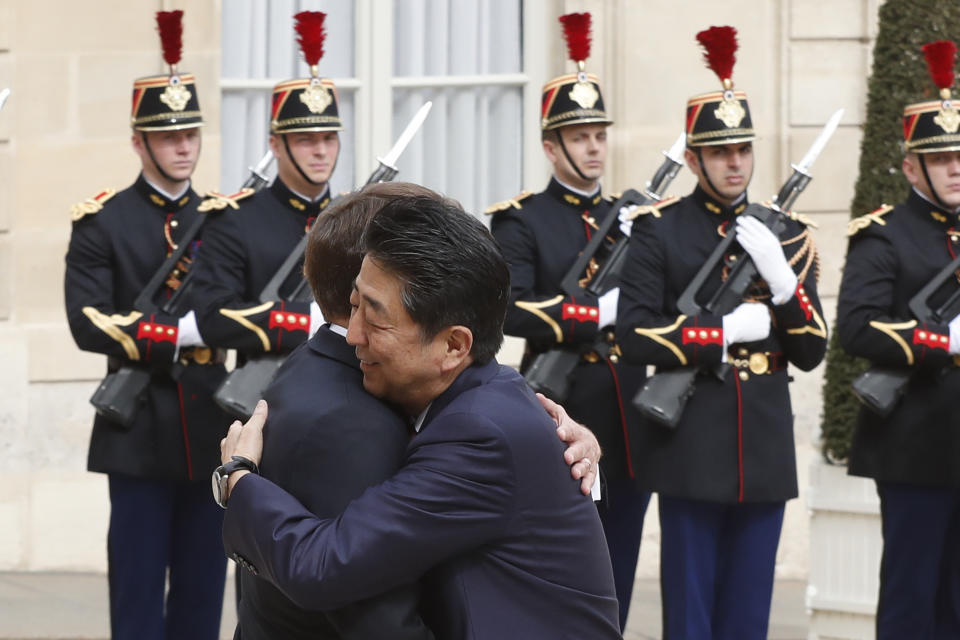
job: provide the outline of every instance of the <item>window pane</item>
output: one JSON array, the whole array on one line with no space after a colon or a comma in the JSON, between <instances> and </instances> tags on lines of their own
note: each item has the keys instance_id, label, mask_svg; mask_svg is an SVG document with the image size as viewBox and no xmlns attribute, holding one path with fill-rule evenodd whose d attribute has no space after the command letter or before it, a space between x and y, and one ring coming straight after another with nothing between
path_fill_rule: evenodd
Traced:
<instances>
[{"instance_id":1,"label":"window pane","mask_svg":"<svg viewBox=\"0 0 960 640\"><path fill-rule=\"evenodd\" d=\"M490 203L512 196L520 190L522 175L522 88L518 86L488 86L427 89L394 88L393 131L399 133L426 99L435 102L423 129L399 161L402 179L418 182L456 198L471 212L480 213ZM444 76L516 73L521 72L521 0L479 0L473 3L450 0L394 0L394 71L396 76Z\"/></svg>"},{"instance_id":2,"label":"window pane","mask_svg":"<svg viewBox=\"0 0 960 640\"><path fill-rule=\"evenodd\" d=\"M521 0L477 0L466 2L459 0L394 0L394 76L430 76L514 73L522 71L521 49Z\"/></svg>"},{"instance_id":3,"label":"window pane","mask_svg":"<svg viewBox=\"0 0 960 640\"><path fill-rule=\"evenodd\" d=\"M319 64L320 74L325 77L352 78L354 74L354 3L334 0L231 0L222 4L222 57L221 74L224 79L270 79L277 82L296 77L308 77L309 71L296 42L293 15L302 10L318 10L326 13L324 55ZM254 165L266 151L270 110L270 88L259 90L224 90L221 119L221 190L227 192L235 191L248 176L248 167ZM354 98L351 91L339 89L340 113L346 129L341 134L341 153L332 183L334 190L347 190L353 187L354 113Z\"/></svg>"}]
</instances>

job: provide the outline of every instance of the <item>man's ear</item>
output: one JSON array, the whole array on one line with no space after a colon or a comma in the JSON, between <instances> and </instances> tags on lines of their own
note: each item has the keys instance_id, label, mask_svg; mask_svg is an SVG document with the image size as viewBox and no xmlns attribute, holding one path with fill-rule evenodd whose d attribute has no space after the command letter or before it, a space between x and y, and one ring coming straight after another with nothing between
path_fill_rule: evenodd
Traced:
<instances>
[{"instance_id":1,"label":"man's ear","mask_svg":"<svg viewBox=\"0 0 960 640\"><path fill-rule=\"evenodd\" d=\"M441 367L444 372L455 370L470 359L473 341L472 331L467 327L460 325L455 325L445 329L443 338L445 348L442 359Z\"/></svg>"},{"instance_id":2,"label":"man's ear","mask_svg":"<svg viewBox=\"0 0 960 640\"><path fill-rule=\"evenodd\" d=\"M280 142L278 134L270 134L268 139L268 143L271 151L275 157L279 157L281 150L283 146Z\"/></svg>"},{"instance_id":3,"label":"man's ear","mask_svg":"<svg viewBox=\"0 0 960 640\"><path fill-rule=\"evenodd\" d=\"M557 163L558 159L555 143L552 139L544 139L542 142L542 147L546 157L551 164L554 165Z\"/></svg>"},{"instance_id":4,"label":"man's ear","mask_svg":"<svg viewBox=\"0 0 960 640\"><path fill-rule=\"evenodd\" d=\"M698 156L693 150L688 147L684 151L684 159L687 165L694 174L699 177L700 173L700 168Z\"/></svg>"},{"instance_id":5,"label":"man's ear","mask_svg":"<svg viewBox=\"0 0 960 640\"><path fill-rule=\"evenodd\" d=\"M916 154L907 153L904 157L901 165L904 175L912 186L917 186L922 185L923 181L919 165L919 161Z\"/></svg>"}]
</instances>

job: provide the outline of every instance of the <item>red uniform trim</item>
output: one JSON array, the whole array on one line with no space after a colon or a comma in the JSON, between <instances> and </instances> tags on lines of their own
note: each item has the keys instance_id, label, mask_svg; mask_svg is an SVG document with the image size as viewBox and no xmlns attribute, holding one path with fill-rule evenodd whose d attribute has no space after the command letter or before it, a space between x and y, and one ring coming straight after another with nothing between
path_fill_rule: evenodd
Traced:
<instances>
[{"instance_id":1,"label":"red uniform trim","mask_svg":"<svg viewBox=\"0 0 960 640\"><path fill-rule=\"evenodd\" d=\"M798 301L804 313L806 320L809 322L812 318L814 311L813 306L805 292L805 290L802 284L798 282L798 284L794 294Z\"/></svg>"},{"instance_id":2,"label":"red uniform trim","mask_svg":"<svg viewBox=\"0 0 960 640\"><path fill-rule=\"evenodd\" d=\"M913 332L913 344L918 345L922 345L934 349L939 349L945 351L949 351L949 336L935 333L923 328L916 328Z\"/></svg>"},{"instance_id":3,"label":"red uniform trim","mask_svg":"<svg viewBox=\"0 0 960 640\"><path fill-rule=\"evenodd\" d=\"M695 327L682 328L682 345L693 344L704 346L712 344L723 345L723 333L721 328L715 327Z\"/></svg>"},{"instance_id":4,"label":"red uniform trim","mask_svg":"<svg viewBox=\"0 0 960 640\"><path fill-rule=\"evenodd\" d=\"M561 320L573 319L576 322L588 322L599 323L599 311L598 307L579 305L572 303L563 303Z\"/></svg>"},{"instance_id":5,"label":"red uniform trim","mask_svg":"<svg viewBox=\"0 0 960 640\"><path fill-rule=\"evenodd\" d=\"M608 358L604 358L605 361L610 369L615 388L622 430L624 438L626 459L629 476L633 480L635 477L632 462L632 458L630 450L630 442L624 410L620 385L618 376L615 368Z\"/></svg>"},{"instance_id":6,"label":"red uniform trim","mask_svg":"<svg viewBox=\"0 0 960 640\"><path fill-rule=\"evenodd\" d=\"M176 345L178 329L177 326L160 324L152 321L154 316L151 315L151 321L141 321L138 323L137 336L137 340L145 339L149 342L169 342Z\"/></svg>"},{"instance_id":7,"label":"red uniform trim","mask_svg":"<svg viewBox=\"0 0 960 640\"><path fill-rule=\"evenodd\" d=\"M309 314L294 313L281 310L274 310L269 312L269 329L279 328L289 331L308 331L310 324L310 318Z\"/></svg>"},{"instance_id":8,"label":"red uniform trim","mask_svg":"<svg viewBox=\"0 0 960 640\"><path fill-rule=\"evenodd\" d=\"M188 470L188 474L189 480L193 481L194 477L192 463L192 459L189 441L182 387L181 383L177 381L177 389L182 431L183 435L186 459Z\"/></svg>"}]
</instances>

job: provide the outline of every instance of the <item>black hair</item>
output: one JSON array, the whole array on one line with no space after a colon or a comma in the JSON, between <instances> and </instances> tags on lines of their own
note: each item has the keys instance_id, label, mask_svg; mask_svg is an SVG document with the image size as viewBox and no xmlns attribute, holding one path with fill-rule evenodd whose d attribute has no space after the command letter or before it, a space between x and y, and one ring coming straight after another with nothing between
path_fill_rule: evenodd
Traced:
<instances>
[{"instance_id":1,"label":"black hair","mask_svg":"<svg viewBox=\"0 0 960 640\"><path fill-rule=\"evenodd\" d=\"M484 364L493 359L502 344L503 328L509 293L509 270L497 244L488 230L479 220L448 199L416 196L397 198L386 204L369 223L364 235L364 248L368 256L402 281L401 300L405 310L418 325L424 340L430 340L446 327L461 324L473 333L472 357L475 363Z\"/></svg>"}]
</instances>

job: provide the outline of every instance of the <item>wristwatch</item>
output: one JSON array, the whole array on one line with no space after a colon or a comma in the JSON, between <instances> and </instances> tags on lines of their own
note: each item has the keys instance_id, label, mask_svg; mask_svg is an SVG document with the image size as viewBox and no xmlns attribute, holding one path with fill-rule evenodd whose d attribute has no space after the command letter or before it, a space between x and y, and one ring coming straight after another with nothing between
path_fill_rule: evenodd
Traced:
<instances>
[{"instance_id":1,"label":"wristwatch","mask_svg":"<svg viewBox=\"0 0 960 640\"><path fill-rule=\"evenodd\" d=\"M251 460L243 456L233 455L231 461L216 468L212 475L212 490L214 499L217 504L225 510L227 507L227 495L228 479L230 474L239 470L247 470L259 475L259 470L256 464Z\"/></svg>"}]
</instances>

